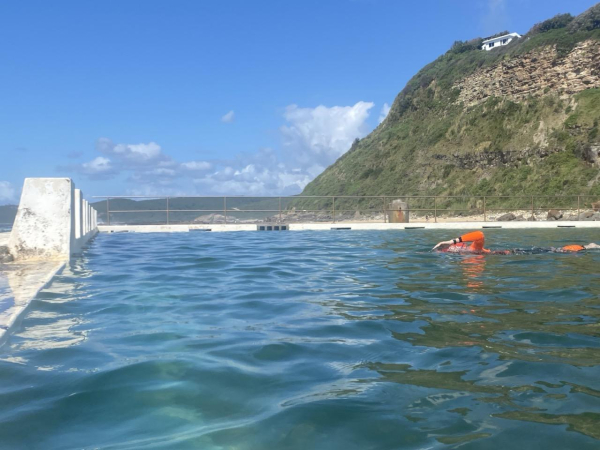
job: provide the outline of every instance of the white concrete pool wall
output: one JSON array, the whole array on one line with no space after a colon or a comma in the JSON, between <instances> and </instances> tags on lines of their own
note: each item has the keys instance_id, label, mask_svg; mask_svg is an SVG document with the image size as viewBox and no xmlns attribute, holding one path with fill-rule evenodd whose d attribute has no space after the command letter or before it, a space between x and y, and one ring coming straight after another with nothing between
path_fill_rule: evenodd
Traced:
<instances>
[{"instance_id":1,"label":"white concrete pool wall","mask_svg":"<svg viewBox=\"0 0 600 450\"><path fill-rule=\"evenodd\" d=\"M97 225L97 213L83 197L82 191L75 188L73 181L67 178L26 178L19 205L8 243L9 249L16 261L39 260L69 260L71 255L79 253L84 245L98 232Z\"/></svg>"},{"instance_id":2,"label":"white concrete pool wall","mask_svg":"<svg viewBox=\"0 0 600 450\"><path fill-rule=\"evenodd\" d=\"M0 245L7 245L15 261L0 267L0 344L4 342L12 329L18 324L35 296L52 281L53 277L62 271L72 255L80 253L83 247L98 233L97 222L97 213L83 197L83 193L76 188L72 180L65 178L29 178L25 180L16 217L11 232L0 234Z\"/></svg>"},{"instance_id":3,"label":"white concrete pool wall","mask_svg":"<svg viewBox=\"0 0 600 450\"><path fill-rule=\"evenodd\" d=\"M569 221L525 222L459 222L437 223L367 223L361 222L345 223L308 223L288 224L289 231L326 230L417 230L421 229L442 230L496 229L542 229L575 228L600 229L600 221ZM257 225L247 224L206 224L202 225L99 225L98 230L102 233L112 233L127 232L138 233L177 232L209 231L214 232L247 231L258 231Z\"/></svg>"}]
</instances>

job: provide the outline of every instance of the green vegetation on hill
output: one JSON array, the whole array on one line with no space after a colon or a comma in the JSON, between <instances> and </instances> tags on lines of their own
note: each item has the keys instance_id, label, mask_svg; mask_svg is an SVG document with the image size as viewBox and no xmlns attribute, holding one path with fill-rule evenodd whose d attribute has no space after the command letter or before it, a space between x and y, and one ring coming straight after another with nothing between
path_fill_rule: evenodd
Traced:
<instances>
[{"instance_id":1,"label":"green vegetation on hill","mask_svg":"<svg viewBox=\"0 0 600 450\"><path fill-rule=\"evenodd\" d=\"M515 100L500 94L494 94L475 105L468 106L458 101L462 91L455 86L462 80L484 69L525 56L535 65L535 54L551 46L556 48L556 59L552 64L560 65L578 43L590 40L600 40L600 4L580 15L574 18L568 14L560 15L536 25L524 37L492 51L480 51L481 39L455 43L449 51L419 71L407 84L397 97L386 120L365 139L355 141L350 150L306 187L302 195L508 195L600 194L599 168L594 163L594 147L599 143L598 126L600 119L600 89L592 87L573 95L547 87L542 93ZM580 67L580 71L595 71L593 67Z\"/></svg>"}]
</instances>

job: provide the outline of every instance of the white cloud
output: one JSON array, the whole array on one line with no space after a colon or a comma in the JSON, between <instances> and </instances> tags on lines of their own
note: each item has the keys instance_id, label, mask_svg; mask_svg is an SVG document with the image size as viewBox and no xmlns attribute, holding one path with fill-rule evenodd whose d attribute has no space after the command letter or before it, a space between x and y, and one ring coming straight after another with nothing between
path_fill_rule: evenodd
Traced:
<instances>
[{"instance_id":1,"label":"white cloud","mask_svg":"<svg viewBox=\"0 0 600 450\"><path fill-rule=\"evenodd\" d=\"M355 139L365 136L368 131L366 123L370 110L375 104L361 101L352 106L336 106L332 107L318 106L314 108L301 108L296 105L287 106L284 117L289 124L282 126L281 130L284 140L284 146L292 151L294 159L304 167L315 165L320 166L323 170L348 150Z\"/></svg>"},{"instance_id":2,"label":"white cloud","mask_svg":"<svg viewBox=\"0 0 600 450\"><path fill-rule=\"evenodd\" d=\"M233 110L231 110L223 116L221 117L221 121L225 123L231 123L233 122L235 118L235 114Z\"/></svg>"},{"instance_id":3,"label":"white cloud","mask_svg":"<svg viewBox=\"0 0 600 450\"><path fill-rule=\"evenodd\" d=\"M207 171L211 169L213 167L212 164L206 161L191 161L187 162L181 163L181 167L187 170L194 171Z\"/></svg>"},{"instance_id":4,"label":"white cloud","mask_svg":"<svg viewBox=\"0 0 600 450\"><path fill-rule=\"evenodd\" d=\"M110 159L102 157L97 157L93 160L82 164L83 172L91 175L111 171L112 167L110 161Z\"/></svg>"},{"instance_id":5,"label":"white cloud","mask_svg":"<svg viewBox=\"0 0 600 450\"><path fill-rule=\"evenodd\" d=\"M132 163L144 163L153 162L165 158L159 145L154 142L135 144L114 144L109 138L100 138L97 143L96 147L100 152L108 155L112 155L122 160L131 162Z\"/></svg>"},{"instance_id":6,"label":"white cloud","mask_svg":"<svg viewBox=\"0 0 600 450\"><path fill-rule=\"evenodd\" d=\"M390 109L391 109L390 105L387 104L389 103L384 103L380 112L379 121L379 123L382 123L385 119L389 113Z\"/></svg>"},{"instance_id":7,"label":"white cloud","mask_svg":"<svg viewBox=\"0 0 600 450\"><path fill-rule=\"evenodd\" d=\"M279 152L265 147L251 153L241 153L232 159L216 161L195 160L180 162L165 154L160 145L155 142L133 144L115 143L107 138L99 138L95 147L101 155L86 163L67 167L60 170L75 170L93 179L108 179L124 173L132 185L129 194L164 195L180 195L184 192L189 195L290 195L300 193L305 186L351 147L353 141L366 135L369 130L366 122L374 103L361 101L352 106L339 106L327 107L322 105L310 108L291 105L286 108L283 115L285 123L280 129L283 144Z\"/></svg>"},{"instance_id":8,"label":"white cloud","mask_svg":"<svg viewBox=\"0 0 600 450\"><path fill-rule=\"evenodd\" d=\"M15 195L15 190L12 186L10 182L6 181L0 181L0 202L6 203L7 202L12 202L16 200Z\"/></svg>"}]
</instances>

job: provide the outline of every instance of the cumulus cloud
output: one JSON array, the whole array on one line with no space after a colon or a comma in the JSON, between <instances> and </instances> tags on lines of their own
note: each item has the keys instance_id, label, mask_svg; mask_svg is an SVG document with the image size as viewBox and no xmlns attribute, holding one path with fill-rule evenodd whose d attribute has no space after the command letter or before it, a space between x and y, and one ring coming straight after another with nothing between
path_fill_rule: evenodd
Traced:
<instances>
[{"instance_id":1,"label":"cumulus cloud","mask_svg":"<svg viewBox=\"0 0 600 450\"><path fill-rule=\"evenodd\" d=\"M235 118L235 114L233 110L231 110L223 116L221 117L221 121L225 123L231 123L233 122Z\"/></svg>"},{"instance_id":2,"label":"cumulus cloud","mask_svg":"<svg viewBox=\"0 0 600 450\"><path fill-rule=\"evenodd\" d=\"M16 201L16 193L13 187L10 182L6 181L0 181L0 202L4 203L8 203Z\"/></svg>"},{"instance_id":3,"label":"cumulus cloud","mask_svg":"<svg viewBox=\"0 0 600 450\"><path fill-rule=\"evenodd\" d=\"M283 115L284 125L279 129L282 144L279 151L264 147L254 152L241 153L230 159L209 161L203 160L177 161L166 154L158 143L154 142L130 144L114 142L108 138L98 138L96 149L101 155L85 163L68 167L93 179L106 179L123 174L132 185L128 195L177 195L181 193L203 195L290 195L300 193L305 186L351 147L353 141L366 135L369 130L367 122L373 103L360 101L351 106L338 106L328 107L321 105L313 108L291 105L285 108Z\"/></svg>"},{"instance_id":4,"label":"cumulus cloud","mask_svg":"<svg viewBox=\"0 0 600 450\"><path fill-rule=\"evenodd\" d=\"M90 179L95 180L105 180L113 178L118 173L118 169L113 166L109 158L98 156L92 160L78 165L63 166L56 168L60 171L75 171L85 175Z\"/></svg>"},{"instance_id":5,"label":"cumulus cloud","mask_svg":"<svg viewBox=\"0 0 600 450\"><path fill-rule=\"evenodd\" d=\"M205 171L212 169L213 165L210 163L206 161L191 161L187 162L181 163L181 167L184 169L191 171L196 171L200 172Z\"/></svg>"},{"instance_id":6,"label":"cumulus cloud","mask_svg":"<svg viewBox=\"0 0 600 450\"><path fill-rule=\"evenodd\" d=\"M318 166L323 170L348 150L355 139L365 136L368 131L366 123L370 110L375 104L361 101L352 106L342 106L326 107L321 105L314 108L301 108L296 105L290 105L285 109L284 117L289 124L281 127L285 147L293 152L293 156L302 167Z\"/></svg>"},{"instance_id":7,"label":"cumulus cloud","mask_svg":"<svg viewBox=\"0 0 600 450\"><path fill-rule=\"evenodd\" d=\"M384 103L380 112L379 121L379 123L382 123L385 119L389 113L390 109L391 109L390 105L387 104L389 103Z\"/></svg>"},{"instance_id":8,"label":"cumulus cloud","mask_svg":"<svg viewBox=\"0 0 600 450\"><path fill-rule=\"evenodd\" d=\"M215 195L290 195L299 193L311 179L305 172L299 169L291 170L284 164L273 150L269 148L263 148L252 154L241 154L231 161L225 162L215 170L194 179L194 183L200 191Z\"/></svg>"},{"instance_id":9,"label":"cumulus cloud","mask_svg":"<svg viewBox=\"0 0 600 450\"><path fill-rule=\"evenodd\" d=\"M165 155L162 154L162 150L160 146L154 142L135 144L114 144L109 138L100 138L97 142L97 150L105 154L114 156L124 161L128 161L134 163L134 164L155 162L165 159Z\"/></svg>"},{"instance_id":10,"label":"cumulus cloud","mask_svg":"<svg viewBox=\"0 0 600 450\"><path fill-rule=\"evenodd\" d=\"M280 129L283 147L280 153L266 147L252 154L240 154L233 160L220 162L209 172L194 178L194 182L198 190L215 195L223 194L238 195L290 195L300 193L307 184L350 148L353 141L366 135L369 130L366 123L373 103L361 101L352 106L339 106L327 107L322 105L312 108L290 105L285 110L283 116L286 122Z\"/></svg>"}]
</instances>

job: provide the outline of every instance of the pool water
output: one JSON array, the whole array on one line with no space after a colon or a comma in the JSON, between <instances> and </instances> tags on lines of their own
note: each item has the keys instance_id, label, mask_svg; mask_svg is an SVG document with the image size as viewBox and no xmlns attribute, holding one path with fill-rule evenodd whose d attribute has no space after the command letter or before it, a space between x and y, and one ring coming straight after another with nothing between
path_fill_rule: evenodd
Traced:
<instances>
[{"instance_id":1,"label":"pool water","mask_svg":"<svg viewBox=\"0 0 600 450\"><path fill-rule=\"evenodd\" d=\"M19 328L0 349L0 448L5 449L424 449L444 448L481 449L533 448L548 449L600 449L600 253L478 256L429 253L435 242L454 237L455 232L413 231L369 231L142 234L102 234L35 300ZM487 247L500 248L559 245L600 241L600 231L568 230L486 231Z\"/></svg>"}]
</instances>

